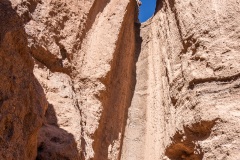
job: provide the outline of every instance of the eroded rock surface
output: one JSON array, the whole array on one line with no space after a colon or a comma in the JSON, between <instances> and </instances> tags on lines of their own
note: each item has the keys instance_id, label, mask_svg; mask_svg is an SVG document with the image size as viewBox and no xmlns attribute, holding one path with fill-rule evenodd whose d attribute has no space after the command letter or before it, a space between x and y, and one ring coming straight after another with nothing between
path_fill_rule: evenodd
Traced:
<instances>
[{"instance_id":1,"label":"eroded rock surface","mask_svg":"<svg viewBox=\"0 0 240 160\"><path fill-rule=\"evenodd\" d=\"M235 18L240 16L240 8L239 1L235 0L227 1L192 1L168 0L162 1L158 0L155 16L150 20L142 25L140 29L140 36L137 41L140 45L140 54L136 66L136 76L137 82L131 106L129 109L128 122L126 128L122 155L122 159L128 159L135 160L142 159L146 160L153 159L226 159L232 160L239 158L239 145L240 141L239 136L239 103L239 75L240 71L239 64L240 60L239 54L240 50L239 45L239 30L240 18ZM204 122L213 122L217 123L210 130L209 137L198 140L190 138L192 136L205 134L205 127L196 131L192 130L185 135L186 126L193 127L199 123L204 126Z\"/></svg>"},{"instance_id":2,"label":"eroded rock surface","mask_svg":"<svg viewBox=\"0 0 240 160\"><path fill-rule=\"evenodd\" d=\"M34 159L37 154L37 137L39 130L42 125L44 114L47 107L47 102L42 88L33 74L33 62L29 53L27 39L21 19L11 5L10 1L0 1L0 74L0 149L0 159Z\"/></svg>"},{"instance_id":3,"label":"eroded rock surface","mask_svg":"<svg viewBox=\"0 0 240 160\"><path fill-rule=\"evenodd\" d=\"M240 18L240 2L236 0L221 1L213 0L158 0L155 15L144 24L140 24L137 17L140 1L134 0L0 0L0 7L0 148L0 159L31 159L108 160L142 160L177 159L190 160L212 159L235 160L239 158L240 134L240 100L239 78L240 74Z\"/></svg>"}]
</instances>

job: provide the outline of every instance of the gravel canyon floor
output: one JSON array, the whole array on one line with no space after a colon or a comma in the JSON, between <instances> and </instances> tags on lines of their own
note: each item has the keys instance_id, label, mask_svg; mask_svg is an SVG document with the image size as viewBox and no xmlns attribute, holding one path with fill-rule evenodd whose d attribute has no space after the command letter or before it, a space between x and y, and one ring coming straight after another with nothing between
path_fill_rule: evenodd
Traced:
<instances>
[{"instance_id":1,"label":"gravel canyon floor","mask_svg":"<svg viewBox=\"0 0 240 160\"><path fill-rule=\"evenodd\" d=\"M7 160L240 160L240 0L158 0L154 16L145 23L140 24L138 20L138 8L141 1L131 0L0 0L0 160Z\"/></svg>"}]
</instances>

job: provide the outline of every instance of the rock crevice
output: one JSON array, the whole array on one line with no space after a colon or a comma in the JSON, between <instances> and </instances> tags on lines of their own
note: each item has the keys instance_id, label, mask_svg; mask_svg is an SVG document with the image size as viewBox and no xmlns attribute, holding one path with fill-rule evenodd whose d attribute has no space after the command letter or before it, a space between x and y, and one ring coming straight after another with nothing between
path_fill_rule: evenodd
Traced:
<instances>
[{"instance_id":1,"label":"rock crevice","mask_svg":"<svg viewBox=\"0 0 240 160\"><path fill-rule=\"evenodd\" d=\"M40 159L99 160L154 160L225 159L234 160L239 158L240 142L239 135L240 113L239 103L240 91L239 87L240 59L239 55L240 19L240 6L238 0L219 1L199 0L157 0L157 6L153 17L144 23L140 24L137 17L140 1L136 0L34 0L1 0L0 5L0 129L0 159Z\"/></svg>"}]
</instances>

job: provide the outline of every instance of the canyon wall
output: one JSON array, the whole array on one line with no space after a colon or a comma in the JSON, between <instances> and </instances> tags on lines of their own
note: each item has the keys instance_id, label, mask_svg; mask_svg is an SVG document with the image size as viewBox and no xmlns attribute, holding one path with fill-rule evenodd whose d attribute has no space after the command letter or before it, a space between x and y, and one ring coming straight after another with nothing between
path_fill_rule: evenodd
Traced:
<instances>
[{"instance_id":1,"label":"canyon wall","mask_svg":"<svg viewBox=\"0 0 240 160\"><path fill-rule=\"evenodd\" d=\"M146 160L155 159L223 159L233 160L240 158L239 151L239 122L240 118L239 107L240 102L239 99L240 93L239 84L240 44L239 31L240 18L235 18L240 16L240 8L239 1L234 0L230 1L215 1L167 0L158 2L155 15L147 22L143 24L140 29L140 35L136 41L139 47L139 56L136 66L136 79L137 81L134 94L128 116L123 147L122 159L129 159L133 160L142 159Z\"/></svg>"},{"instance_id":2,"label":"canyon wall","mask_svg":"<svg viewBox=\"0 0 240 160\"><path fill-rule=\"evenodd\" d=\"M240 142L240 55L240 0L204 0L200 1L186 0L158 0L154 16L142 25L138 20L138 8L141 2L133 0L0 0L0 131L0 159L77 160L157 160L161 159L182 160L220 159L235 160L239 158Z\"/></svg>"}]
</instances>

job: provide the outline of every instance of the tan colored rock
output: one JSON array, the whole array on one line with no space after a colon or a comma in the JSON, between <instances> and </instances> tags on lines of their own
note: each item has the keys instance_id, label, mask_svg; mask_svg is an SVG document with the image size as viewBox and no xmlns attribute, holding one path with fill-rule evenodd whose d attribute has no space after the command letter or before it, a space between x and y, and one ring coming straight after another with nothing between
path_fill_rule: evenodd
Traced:
<instances>
[{"instance_id":1,"label":"tan colored rock","mask_svg":"<svg viewBox=\"0 0 240 160\"><path fill-rule=\"evenodd\" d=\"M76 160L148 160L171 159L196 160L207 159L235 160L239 158L240 109L239 92L240 58L239 54L240 34L240 5L238 0L209 1L205 0L158 0L155 15L145 23L141 24L137 20L138 8L141 2L136 0L0 0L0 138L0 159L18 159L59 160L63 159Z\"/></svg>"},{"instance_id":2,"label":"tan colored rock","mask_svg":"<svg viewBox=\"0 0 240 160\"><path fill-rule=\"evenodd\" d=\"M239 158L239 145L240 141L239 134L239 115L239 97L239 70L240 34L239 30L240 18L235 18L240 16L240 6L238 0L224 1L192 1L168 0L162 1L158 0L157 12L153 18L142 25L139 40L137 41L141 47L140 54L137 64L136 75L137 83L129 113L121 159L125 160L176 159L222 159L234 160Z\"/></svg>"},{"instance_id":3,"label":"tan colored rock","mask_svg":"<svg viewBox=\"0 0 240 160\"><path fill-rule=\"evenodd\" d=\"M44 0L38 1L26 0L24 1L13 1L12 5L22 19L25 24L25 29L28 35L28 44L30 52L35 60L34 73L44 90L49 104L44 124L39 133L38 146L38 159L62 159L60 158L77 159L81 158L90 159L108 159L108 153L110 158L115 158L119 156L125 126L126 114L131 98L133 82L133 77L135 45L135 39L134 22L137 16L137 6L135 0L120 2L116 0L112 1L106 0L95 1L75 0L69 2L63 1L54 1ZM114 111L110 108L114 104ZM108 112L112 112L111 116L108 116ZM116 78L113 84L112 78ZM113 114L118 113L117 117ZM120 57L121 61L117 61ZM119 90L122 94L118 94Z\"/></svg>"}]
</instances>

